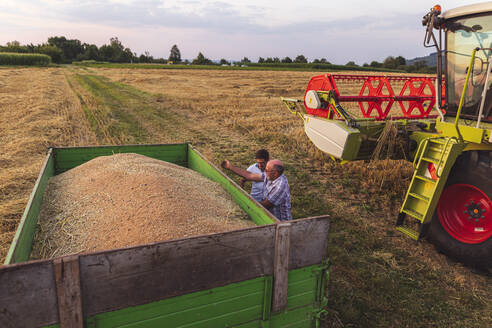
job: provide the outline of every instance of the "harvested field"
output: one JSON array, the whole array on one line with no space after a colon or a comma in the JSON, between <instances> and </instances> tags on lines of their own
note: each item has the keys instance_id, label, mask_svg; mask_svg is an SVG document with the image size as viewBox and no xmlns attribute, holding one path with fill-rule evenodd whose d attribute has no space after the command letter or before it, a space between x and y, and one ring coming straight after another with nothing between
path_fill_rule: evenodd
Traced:
<instances>
[{"instance_id":1,"label":"harvested field","mask_svg":"<svg viewBox=\"0 0 492 328\"><path fill-rule=\"evenodd\" d=\"M62 69L71 88L60 88L65 92L56 96L59 102L75 99L72 115L78 110L81 120L66 121L69 127L85 124L85 135L92 136L97 144L120 143L159 143L190 142L216 165L226 158L243 168L252 164L255 150L266 147L273 156L284 161L291 189L294 218L325 214L331 214L330 254L331 272L328 289L329 299L326 327L492 327L492 277L474 271L441 255L425 240L417 243L395 231L394 223L412 172L411 164L405 161L382 160L369 163L359 162L337 165L312 145L304 134L301 121L287 112L279 100L280 96L302 98L308 80L318 72L167 70L71 68ZM36 176L41 168L43 149L33 155L29 150L15 157L14 147L21 149L26 138L45 136L46 129L24 134L23 124L14 124L15 117L7 127L13 140L3 165L9 170L4 179L2 205L13 199L18 199L17 206L5 211L5 207L0 207L1 229L5 230L5 213L9 213L13 231L21 215ZM85 142L69 132L68 137L52 135L46 143L76 145ZM21 98L27 80L0 79L0 91L7 83ZM36 81L48 70L26 69L23 75ZM24 115L28 98L24 97L15 109L18 113L0 113L17 117ZM11 231L2 241L2 249L6 250L13 235ZM69 85L58 76L45 84ZM18 163L30 163L32 170L17 169ZM38 93L46 94L49 89L44 84ZM5 93L1 93L0 102L5 103ZM46 100L55 101L55 97L42 96Z\"/></svg>"},{"instance_id":2,"label":"harvested field","mask_svg":"<svg viewBox=\"0 0 492 328\"><path fill-rule=\"evenodd\" d=\"M2 151L0 153L0 258L2 262L7 253L8 248L14 236L17 225L23 212L49 146L74 145L82 145L95 144L96 140L93 133L89 128L79 101L69 86L65 77L65 70L57 68L42 68L14 69L0 69L0 142Z\"/></svg>"},{"instance_id":3,"label":"harvested field","mask_svg":"<svg viewBox=\"0 0 492 328\"><path fill-rule=\"evenodd\" d=\"M33 259L47 258L83 252L88 252L139 245L143 244L204 234L215 233L255 226L227 192L218 184L189 169L165 162L136 154L118 154L99 157L57 176L51 178L46 191L41 212L32 255Z\"/></svg>"}]
</instances>

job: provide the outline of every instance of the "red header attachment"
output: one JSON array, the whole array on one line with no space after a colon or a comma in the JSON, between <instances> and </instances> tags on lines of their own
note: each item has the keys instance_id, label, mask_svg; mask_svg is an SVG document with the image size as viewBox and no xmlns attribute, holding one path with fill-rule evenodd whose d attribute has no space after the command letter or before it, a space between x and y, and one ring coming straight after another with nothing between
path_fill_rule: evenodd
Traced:
<instances>
[{"instance_id":1,"label":"red header attachment","mask_svg":"<svg viewBox=\"0 0 492 328\"><path fill-rule=\"evenodd\" d=\"M312 78L308 84L305 96L305 100L310 90L319 91L329 91L333 90L336 93L338 102L357 102L363 118L373 118L378 120L406 118L419 119L431 117L430 113L435 104L436 98L434 82L435 82L435 77L413 76L400 76L394 75L388 76L366 75L352 75L324 74ZM335 112L329 110L330 105L325 103L319 108L307 107L305 101L305 106L307 114L333 119L337 117L328 117L330 113ZM358 94L350 95L342 95L337 83L348 89L359 90ZM393 106L396 102L399 106Z\"/></svg>"}]
</instances>

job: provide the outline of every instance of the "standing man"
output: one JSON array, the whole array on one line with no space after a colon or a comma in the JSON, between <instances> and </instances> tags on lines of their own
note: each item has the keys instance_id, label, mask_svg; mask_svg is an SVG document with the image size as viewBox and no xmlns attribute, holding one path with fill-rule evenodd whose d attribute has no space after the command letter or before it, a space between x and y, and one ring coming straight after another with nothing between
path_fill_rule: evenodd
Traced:
<instances>
[{"instance_id":1,"label":"standing man","mask_svg":"<svg viewBox=\"0 0 492 328\"><path fill-rule=\"evenodd\" d=\"M292 220L290 196L290 188L286 176L283 174L284 170L284 164L279 160L276 159L268 161L265 171L260 174L256 173L252 173L234 166L227 160L222 162L222 167L230 170L248 180L253 181L263 181L263 200L259 202L281 221Z\"/></svg>"},{"instance_id":2,"label":"standing man","mask_svg":"<svg viewBox=\"0 0 492 328\"><path fill-rule=\"evenodd\" d=\"M246 171L257 174L261 174L265 171L266 165L269 160L269 152L265 149L259 149L255 154L256 163L248 167ZM264 185L263 181L252 181L252 186L250 194L252 198L260 202L263 200L263 185ZM241 180L241 187L245 188L244 187L245 181L249 181L243 177Z\"/></svg>"}]
</instances>

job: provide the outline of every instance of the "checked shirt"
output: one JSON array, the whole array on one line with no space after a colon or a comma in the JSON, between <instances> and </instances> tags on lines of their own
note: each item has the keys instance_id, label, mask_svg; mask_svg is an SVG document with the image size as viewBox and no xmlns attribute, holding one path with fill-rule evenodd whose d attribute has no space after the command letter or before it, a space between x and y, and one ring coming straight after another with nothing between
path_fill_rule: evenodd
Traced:
<instances>
[{"instance_id":1,"label":"checked shirt","mask_svg":"<svg viewBox=\"0 0 492 328\"><path fill-rule=\"evenodd\" d=\"M290 189L286 176L283 174L273 181L268 180L265 173L263 174L264 180L264 184L263 193L264 199L268 199L274 206L271 210L272 214L280 220L283 221L288 220L292 220L291 210Z\"/></svg>"}]
</instances>

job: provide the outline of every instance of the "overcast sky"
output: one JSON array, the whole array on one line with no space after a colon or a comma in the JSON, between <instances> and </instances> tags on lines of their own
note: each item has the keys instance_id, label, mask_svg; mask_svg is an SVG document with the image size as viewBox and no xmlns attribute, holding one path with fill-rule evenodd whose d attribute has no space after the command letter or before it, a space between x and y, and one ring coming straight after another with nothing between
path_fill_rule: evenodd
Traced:
<instances>
[{"instance_id":1,"label":"overcast sky","mask_svg":"<svg viewBox=\"0 0 492 328\"><path fill-rule=\"evenodd\" d=\"M434 1L414 0L334 0L293 1L289 0L238 0L232 1L192 0L0 0L0 44L15 40L25 43L45 43L50 36L64 36L100 46L108 43L111 37L117 36L123 44L138 54L148 51L155 57L168 57L172 44L177 44L184 58L194 59L199 51L210 59L240 59L245 56L255 61L260 57L293 57L302 53L310 60L323 57L332 63L343 64L352 61L361 64L375 60L381 61L389 55L411 58L428 55L431 51L423 47L424 29L421 25L422 16L434 5ZM477 2L466 0L444 0L439 2L444 10Z\"/></svg>"}]
</instances>

